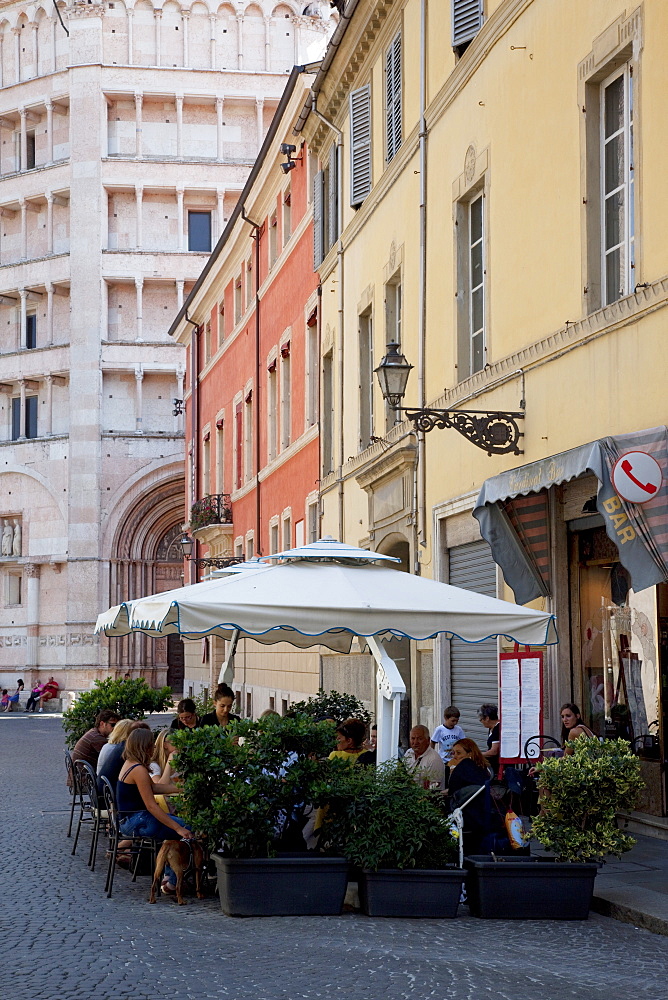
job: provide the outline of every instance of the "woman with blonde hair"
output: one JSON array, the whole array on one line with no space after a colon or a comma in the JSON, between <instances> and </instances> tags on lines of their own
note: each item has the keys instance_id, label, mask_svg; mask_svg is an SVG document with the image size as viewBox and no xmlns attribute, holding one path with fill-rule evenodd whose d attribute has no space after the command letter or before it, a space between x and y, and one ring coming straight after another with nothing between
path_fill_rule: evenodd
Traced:
<instances>
[{"instance_id":1,"label":"woman with blonde hair","mask_svg":"<svg viewBox=\"0 0 668 1000\"><path fill-rule=\"evenodd\" d=\"M175 748L170 739L171 733L169 729L163 729L158 734L155 740L155 744L151 763L149 769L153 782L159 782L161 777L165 771L173 753L175 752Z\"/></svg>"},{"instance_id":2,"label":"woman with blonde hair","mask_svg":"<svg viewBox=\"0 0 668 1000\"><path fill-rule=\"evenodd\" d=\"M101 748L97 763L98 791L101 796L102 788L101 778L106 776L114 789L123 763L123 754L127 737L134 730L138 728L144 728L148 729L148 725L140 720L126 719L121 719L114 727L105 745Z\"/></svg>"},{"instance_id":3,"label":"woman with blonde hair","mask_svg":"<svg viewBox=\"0 0 668 1000\"><path fill-rule=\"evenodd\" d=\"M117 803L120 833L127 837L149 837L157 840L192 839L194 835L178 817L165 813L156 802L155 794L168 795L177 792L177 787L173 783L152 782L149 770L154 751L155 742L151 730L137 729L129 734L123 755L124 761L117 783ZM175 893L176 877L171 869L166 868L166 879L162 887L163 894Z\"/></svg>"}]
</instances>

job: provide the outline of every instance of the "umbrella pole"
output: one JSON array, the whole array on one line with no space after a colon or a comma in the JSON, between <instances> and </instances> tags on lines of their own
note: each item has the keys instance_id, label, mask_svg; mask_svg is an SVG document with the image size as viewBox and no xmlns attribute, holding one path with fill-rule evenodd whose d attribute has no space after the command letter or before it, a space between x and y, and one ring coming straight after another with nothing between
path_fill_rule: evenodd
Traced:
<instances>
[{"instance_id":1,"label":"umbrella pole","mask_svg":"<svg viewBox=\"0 0 668 1000\"><path fill-rule=\"evenodd\" d=\"M405 694L406 688L395 662L375 637L360 637L361 644L367 644L376 662L376 683L377 705L376 717L377 731L377 764L396 758L398 750L401 694Z\"/></svg>"},{"instance_id":2,"label":"umbrella pole","mask_svg":"<svg viewBox=\"0 0 668 1000\"><path fill-rule=\"evenodd\" d=\"M224 683L231 687L234 677L235 655L240 633L240 629L235 629L230 640L226 657L221 666L218 679L218 685Z\"/></svg>"}]
</instances>

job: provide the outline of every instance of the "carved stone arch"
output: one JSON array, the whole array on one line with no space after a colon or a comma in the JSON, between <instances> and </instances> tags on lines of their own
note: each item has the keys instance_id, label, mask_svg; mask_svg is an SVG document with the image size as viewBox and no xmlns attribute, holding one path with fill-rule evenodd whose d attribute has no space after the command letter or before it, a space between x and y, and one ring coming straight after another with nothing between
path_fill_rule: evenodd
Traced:
<instances>
[{"instance_id":1,"label":"carved stone arch","mask_svg":"<svg viewBox=\"0 0 668 1000\"><path fill-rule=\"evenodd\" d=\"M184 481L182 475L173 475L154 482L137 496L137 484L132 491L132 496L119 503L115 512L115 525L111 541L110 578L110 605L177 588L183 584L183 559L176 543L184 517ZM152 685L158 686L168 683L177 690L182 689L183 673L183 647L178 637L153 640L141 634L110 640L110 668L123 675L129 669L133 676L140 674Z\"/></svg>"}]
</instances>

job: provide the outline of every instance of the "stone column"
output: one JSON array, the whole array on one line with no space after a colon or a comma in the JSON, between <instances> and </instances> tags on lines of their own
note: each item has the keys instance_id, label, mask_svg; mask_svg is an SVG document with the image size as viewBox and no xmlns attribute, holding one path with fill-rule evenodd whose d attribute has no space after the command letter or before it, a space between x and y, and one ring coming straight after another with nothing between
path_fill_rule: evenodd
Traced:
<instances>
[{"instance_id":1,"label":"stone column","mask_svg":"<svg viewBox=\"0 0 668 1000\"><path fill-rule=\"evenodd\" d=\"M54 198L53 193L49 192L46 194L47 212L47 254L53 254L53 210Z\"/></svg>"},{"instance_id":2,"label":"stone column","mask_svg":"<svg viewBox=\"0 0 668 1000\"><path fill-rule=\"evenodd\" d=\"M143 96L140 92L136 92L134 96L135 101L136 123L136 143L135 158L142 158L142 114Z\"/></svg>"},{"instance_id":3,"label":"stone column","mask_svg":"<svg viewBox=\"0 0 668 1000\"><path fill-rule=\"evenodd\" d=\"M32 36L33 70L33 78L39 76L38 55L38 22L36 21L31 22Z\"/></svg>"},{"instance_id":4,"label":"stone column","mask_svg":"<svg viewBox=\"0 0 668 1000\"><path fill-rule=\"evenodd\" d=\"M135 185L136 207L136 246L138 250L143 248L143 185Z\"/></svg>"},{"instance_id":5,"label":"stone column","mask_svg":"<svg viewBox=\"0 0 668 1000\"><path fill-rule=\"evenodd\" d=\"M47 346L53 345L53 306L54 286L50 282L46 284L47 300L47 314L46 318L47 322Z\"/></svg>"},{"instance_id":6,"label":"stone column","mask_svg":"<svg viewBox=\"0 0 668 1000\"><path fill-rule=\"evenodd\" d=\"M52 421L53 389L53 378L51 375L47 375L44 380L46 392L46 412L44 420L44 435L52 435Z\"/></svg>"},{"instance_id":7,"label":"stone column","mask_svg":"<svg viewBox=\"0 0 668 1000\"><path fill-rule=\"evenodd\" d=\"M217 24L217 16L215 13L210 15L210 69L216 69L216 46Z\"/></svg>"},{"instance_id":8,"label":"stone column","mask_svg":"<svg viewBox=\"0 0 668 1000\"><path fill-rule=\"evenodd\" d=\"M177 138L177 157L182 157L183 153L182 147L183 113L183 95L175 95L176 116Z\"/></svg>"},{"instance_id":9,"label":"stone column","mask_svg":"<svg viewBox=\"0 0 668 1000\"><path fill-rule=\"evenodd\" d=\"M128 27L128 65L133 65L133 16L134 12L132 8L127 9Z\"/></svg>"},{"instance_id":10,"label":"stone column","mask_svg":"<svg viewBox=\"0 0 668 1000\"><path fill-rule=\"evenodd\" d=\"M244 22L243 14L236 14L238 25L237 29L238 47L238 69L243 69L243 20Z\"/></svg>"},{"instance_id":11,"label":"stone column","mask_svg":"<svg viewBox=\"0 0 668 1000\"><path fill-rule=\"evenodd\" d=\"M184 395L184 385L185 373L182 368L178 368L176 372L176 398L183 401ZM174 417L174 431L177 433L183 430L183 412L179 415Z\"/></svg>"},{"instance_id":12,"label":"stone column","mask_svg":"<svg viewBox=\"0 0 668 1000\"><path fill-rule=\"evenodd\" d=\"M136 296L137 319L136 320L136 338L137 342L143 341L143 321L142 317L143 295L143 286L144 280L141 276L140 278L135 278Z\"/></svg>"},{"instance_id":13,"label":"stone column","mask_svg":"<svg viewBox=\"0 0 668 1000\"><path fill-rule=\"evenodd\" d=\"M189 67L189 42L188 27L190 14L190 10L182 9L181 13L182 17L183 33L183 67Z\"/></svg>"},{"instance_id":14,"label":"stone column","mask_svg":"<svg viewBox=\"0 0 668 1000\"><path fill-rule=\"evenodd\" d=\"M217 136L217 158L220 162L223 158L223 119L224 99L221 97L216 97L216 114Z\"/></svg>"},{"instance_id":15,"label":"stone column","mask_svg":"<svg viewBox=\"0 0 668 1000\"><path fill-rule=\"evenodd\" d=\"M20 422L19 429L19 440L25 439L25 428L26 406L26 386L24 378L19 380L20 396L20 411L19 418Z\"/></svg>"},{"instance_id":16,"label":"stone column","mask_svg":"<svg viewBox=\"0 0 668 1000\"><path fill-rule=\"evenodd\" d=\"M264 106L264 100L260 98L256 98L256 112L257 134L258 138L257 139L258 150L261 148L264 137L263 112Z\"/></svg>"},{"instance_id":17,"label":"stone column","mask_svg":"<svg viewBox=\"0 0 668 1000\"><path fill-rule=\"evenodd\" d=\"M108 295L108 285L105 279L101 278L101 297L100 320L100 334L101 340L106 341L109 339Z\"/></svg>"},{"instance_id":18,"label":"stone column","mask_svg":"<svg viewBox=\"0 0 668 1000\"><path fill-rule=\"evenodd\" d=\"M179 311L182 308L184 300L184 287L185 283L183 279L176 279L177 299L177 307Z\"/></svg>"},{"instance_id":19,"label":"stone column","mask_svg":"<svg viewBox=\"0 0 668 1000\"><path fill-rule=\"evenodd\" d=\"M40 619L40 565L35 563L27 563L24 572L27 579L27 618L26 622L27 632L26 670L30 671L37 668L38 652L38 634Z\"/></svg>"},{"instance_id":20,"label":"stone column","mask_svg":"<svg viewBox=\"0 0 668 1000\"><path fill-rule=\"evenodd\" d=\"M63 30L60 27L59 21L57 17L53 17L49 19L51 24L51 37L52 59L52 71L55 72L57 65L57 29Z\"/></svg>"},{"instance_id":21,"label":"stone column","mask_svg":"<svg viewBox=\"0 0 668 1000\"><path fill-rule=\"evenodd\" d=\"M20 196L19 201L21 213L21 259L26 260L28 255L27 242L27 204L24 198Z\"/></svg>"},{"instance_id":22,"label":"stone column","mask_svg":"<svg viewBox=\"0 0 668 1000\"><path fill-rule=\"evenodd\" d=\"M265 63L264 67L266 71L269 71L271 66L271 54L270 50L271 38L271 28L272 20L269 16L264 18L265 32L265 57L264 61Z\"/></svg>"},{"instance_id":23,"label":"stone column","mask_svg":"<svg viewBox=\"0 0 668 1000\"><path fill-rule=\"evenodd\" d=\"M20 120L20 170L23 171L27 170L27 118L25 108L19 108Z\"/></svg>"},{"instance_id":24,"label":"stone column","mask_svg":"<svg viewBox=\"0 0 668 1000\"><path fill-rule=\"evenodd\" d=\"M27 305L27 289L23 288L19 288L20 304L20 317L19 321L20 325L19 340L19 349L24 349L26 345Z\"/></svg>"},{"instance_id":25,"label":"stone column","mask_svg":"<svg viewBox=\"0 0 668 1000\"><path fill-rule=\"evenodd\" d=\"M144 373L140 366L135 369L136 389L136 394L135 398L136 404L136 433L140 434L143 433L143 381Z\"/></svg>"},{"instance_id":26,"label":"stone column","mask_svg":"<svg viewBox=\"0 0 668 1000\"><path fill-rule=\"evenodd\" d=\"M225 189L219 187L217 190L217 212L218 234L218 239L221 236L224 228L224 207Z\"/></svg>"},{"instance_id":27,"label":"stone column","mask_svg":"<svg viewBox=\"0 0 668 1000\"><path fill-rule=\"evenodd\" d=\"M47 100L45 104L46 108L46 114L47 122L46 126L47 132L47 165L52 164L53 160L54 143L53 142L53 105L51 101Z\"/></svg>"},{"instance_id":28,"label":"stone column","mask_svg":"<svg viewBox=\"0 0 668 1000\"><path fill-rule=\"evenodd\" d=\"M15 82L21 82L21 60L20 56L21 42L20 36L22 31L19 28L15 27L11 29L14 36L14 49L15 71Z\"/></svg>"},{"instance_id":29,"label":"stone column","mask_svg":"<svg viewBox=\"0 0 668 1000\"><path fill-rule=\"evenodd\" d=\"M177 230L178 240L177 249L182 252L184 248L184 187L177 187L176 191L177 197Z\"/></svg>"},{"instance_id":30,"label":"stone column","mask_svg":"<svg viewBox=\"0 0 668 1000\"><path fill-rule=\"evenodd\" d=\"M154 8L155 41L156 66L161 66L161 30L162 8Z\"/></svg>"}]
</instances>

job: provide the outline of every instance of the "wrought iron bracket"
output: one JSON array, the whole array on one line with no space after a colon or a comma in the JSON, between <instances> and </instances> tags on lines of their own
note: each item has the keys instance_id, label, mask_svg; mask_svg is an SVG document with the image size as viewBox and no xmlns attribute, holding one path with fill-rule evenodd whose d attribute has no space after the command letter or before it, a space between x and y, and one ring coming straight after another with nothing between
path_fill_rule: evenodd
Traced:
<instances>
[{"instance_id":1,"label":"wrought iron bracket","mask_svg":"<svg viewBox=\"0 0 668 1000\"><path fill-rule=\"evenodd\" d=\"M246 560L242 557L209 558L206 557L202 558L189 558L188 561L196 563L198 566L211 567L222 569L241 563L242 563Z\"/></svg>"},{"instance_id":2,"label":"wrought iron bracket","mask_svg":"<svg viewBox=\"0 0 668 1000\"><path fill-rule=\"evenodd\" d=\"M518 445L523 433L519 428L517 421L524 419L525 413L521 411L477 411L432 409L428 408L420 409L397 407L413 424L416 431L428 432L436 428L442 429L451 428L457 431L474 445L489 454L511 454L520 455L524 453Z\"/></svg>"}]
</instances>

